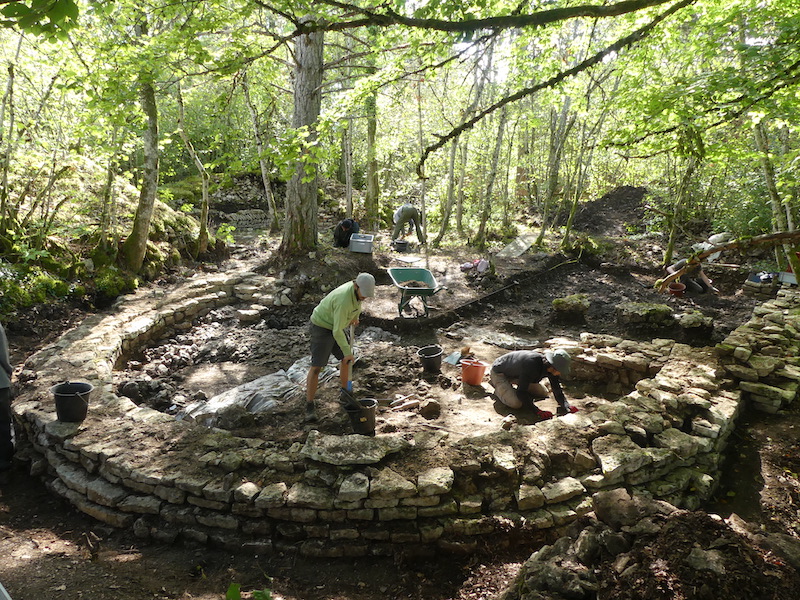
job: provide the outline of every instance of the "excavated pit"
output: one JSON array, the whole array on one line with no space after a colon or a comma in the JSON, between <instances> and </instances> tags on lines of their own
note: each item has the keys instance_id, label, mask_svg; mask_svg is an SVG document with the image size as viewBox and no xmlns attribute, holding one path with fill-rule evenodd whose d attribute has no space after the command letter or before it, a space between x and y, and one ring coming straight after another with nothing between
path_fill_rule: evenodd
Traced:
<instances>
[{"instance_id":1,"label":"excavated pit","mask_svg":"<svg viewBox=\"0 0 800 600\"><path fill-rule=\"evenodd\" d=\"M350 423L338 403L335 383L322 387L318 396L321 420L313 429L301 424L302 401L288 397L278 410L259 416L236 410L210 428L174 417L189 403L291 365L306 352L304 323L313 305L294 304L266 310L258 302L284 292L285 282L254 271L198 277L156 297L144 290L118 304L113 315L93 317L29 360L27 367L39 375L26 384L15 407L42 457L38 467L52 490L97 519L160 541L193 540L261 552L291 550L310 556L356 556L392 553L472 552L513 530L530 536L563 526L591 510L593 491L623 486L691 509L700 505L715 491L724 451L742 405L742 391L766 407L771 393L738 380L762 346L745 348L749 336L740 336L735 345L692 346L664 336L670 328L656 325L653 338L626 339L611 334L610 313L588 313L586 326L598 332L573 335L572 324L545 325L541 299L543 287L514 286L504 293L511 302L500 305L498 295L459 314L465 298L442 296L429 321L404 319L400 328L390 286L379 286L379 297L362 320L361 334L383 328L384 339L362 339L354 377L357 394L381 400L376 437L350 435ZM457 367L444 363L441 375L424 374L416 354L417 347L438 342L446 354L465 349L487 362L514 347L566 347L573 356L575 381L565 387L579 414L540 422L522 413L511 414L485 397L489 387L462 385ZM64 372L78 373L97 388L87 420L77 425L57 422L46 390ZM393 412L387 402L416 393L421 407ZM775 363L765 376L769 389L788 366ZM562 272L561 289L575 269ZM772 315L788 310L781 305L769 308ZM798 300L788 291L782 304ZM778 335L766 324L764 335Z\"/></svg>"}]
</instances>

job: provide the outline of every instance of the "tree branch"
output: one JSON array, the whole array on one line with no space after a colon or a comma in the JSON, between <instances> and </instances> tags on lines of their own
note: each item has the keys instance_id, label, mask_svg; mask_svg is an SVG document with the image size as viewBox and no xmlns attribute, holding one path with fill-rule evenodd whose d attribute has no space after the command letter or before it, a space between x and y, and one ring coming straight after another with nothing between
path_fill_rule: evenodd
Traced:
<instances>
[{"instance_id":1,"label":"tree branch","mask_svg":"<svg viewBox=\"0 0 800 600\"><path fill-rule=\"evenodd\" d=\"M591 57L543 82L517 92L502 99L452 130L448 134L441 136L437 142L425 148L422 156L417 166L417 172L420 177L424 178L423 170L424 164L430 154L474 126L485 117L506 105L531 95L541 90L553 87L562 81L578 74L598 64L607 56L613 53L618 52L644 38L660 23L678 11L695 2L695 0L681 0L675 4L641 28L611 44Z\"/></svg>"},{"instance_id":2,"label":"tree branch","mask_svg":"<svg viewBox=\"0 0 800 600\"><path fill-rule=\"evenodd\" d=\"M403 16L386 7L382 12L335 0L320 0L320 3L359 15L363 18L335 23L304 23L298 27L297 35L320 29L327 31L340 30L369 25L387 26L392 25L401 25L413 28L462 33L488 29L498 30L503 29L537 27L579 17L602 18L617 16L668 3L672 0L627 0L609 5L584 5L539 11L528 15L516 14L519 9L515 9L514 14L502 16L458 21L435 19L421 19Z\"/></svg>"}]
</instances>

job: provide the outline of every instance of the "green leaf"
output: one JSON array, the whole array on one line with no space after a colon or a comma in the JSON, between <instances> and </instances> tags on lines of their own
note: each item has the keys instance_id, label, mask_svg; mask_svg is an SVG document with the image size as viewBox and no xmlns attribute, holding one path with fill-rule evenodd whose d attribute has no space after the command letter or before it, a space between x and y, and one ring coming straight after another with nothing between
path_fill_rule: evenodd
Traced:
<instances>
[{"instance_id":1,"label":"green leaf","mask_svg":"<svg viewBox=\"0 0 800 600\"><path fill-rule=\"evenodd\" d=\"M226 593L225 600L241 600L241 585L236 583L231 583Z\"/></svg>"}]
</instances>

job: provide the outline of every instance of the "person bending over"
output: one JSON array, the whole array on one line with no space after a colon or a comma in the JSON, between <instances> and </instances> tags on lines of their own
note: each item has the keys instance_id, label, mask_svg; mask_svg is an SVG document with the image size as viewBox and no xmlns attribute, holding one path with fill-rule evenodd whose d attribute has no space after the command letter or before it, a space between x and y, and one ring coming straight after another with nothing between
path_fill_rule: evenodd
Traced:
<instances>
[{"instance_id":1,"label":"person bending over","mask_svg":"<svg viewBox=\"0 0 800 600\"><path fill-rule=\"evenodd\" d=\"M557 412L559 416L577 412L577 409L569 404L561 387L560 376L569 376L571 356L563 349L547 351L543 354L539 352L526 350L509 352L495 360L490 371L490 383L494 386L496 398L510 408L517 409L527 405L532 406L540 419L547 419L553 416L551 412L542 410L535 406L534 401L548 397L547 389L540 382L545 376L549 380L551 389L558 406Z\"/></svg>"},{"instance_id":2,"label":"person bending over","mask_svg":"<svg viewBox=\"0 0 800 600\"><path fill-rule=\"evenodd\" d=\"M349 247L350 240L352 233L358 233L360 229L358 222L351 218L346 218L339 222L335 228L333 234L334 242L334 246L337 247L345 248Z\"/></svg>"}]
</instances>

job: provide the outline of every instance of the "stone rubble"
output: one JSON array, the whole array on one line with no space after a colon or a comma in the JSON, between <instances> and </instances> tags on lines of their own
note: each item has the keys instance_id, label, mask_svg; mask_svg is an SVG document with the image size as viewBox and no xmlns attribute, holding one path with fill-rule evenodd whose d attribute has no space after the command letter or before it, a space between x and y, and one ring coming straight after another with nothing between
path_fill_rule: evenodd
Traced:
<instances>
[{"instance_id":1,"label":"stone rubble","mask_svg":"<svg viewBox=\"0 0 800 600\"><path fill-rule=\"evenodd\" d=\"M755 311L752 318L715 349L692 347L665 339L637 342L587 333L578 340L552 339L546 345L565 347L573 357L575 379L597 382L619 399L588 403L581 412L523 428L511 423L491 434L451 440L446 432L368 436L326 436L313 431L305 441L285 448L272 441L237 437L229 432L180 421L113 393L112 374L115 366L138 349L222 305L248 305L285 292L286 282L247 271L237 275L202 275L170 291L143 290L118 301L112 314L93 316L27 361L23 387L14 408L36 453L30 467L56 493L85 513L114 527L131 528L139 536L166 542L186 540L257 552L296 551L311 558L403 554L432 556L439 552L472 552L512 529L525 533L565 526L597 509L597 493L625 489L635 497L652 498L689 511L700 506L715 491L726 446L746 400L763 410L778 410L793 401L800 377L797 343L800 294L787 288ZM88 381L95 389L89 416L81 423L58 422L49 388L66 377Z\"/></svg>"}]
</instances>

